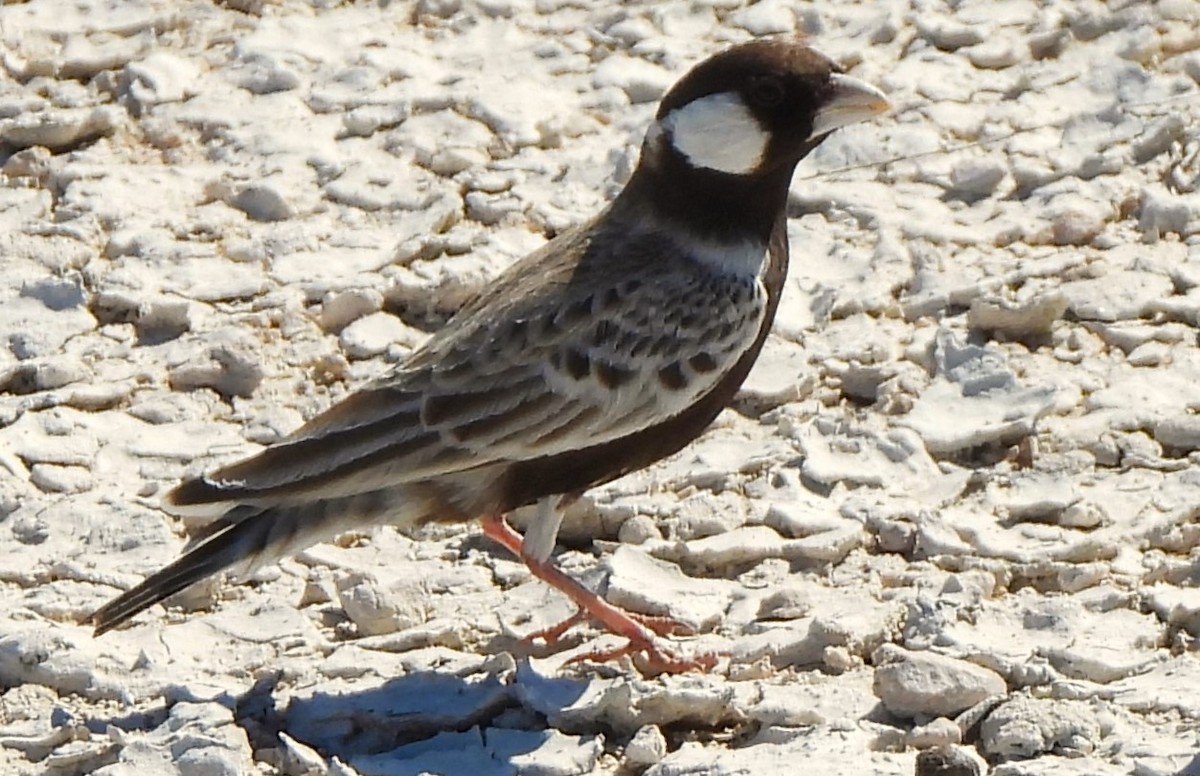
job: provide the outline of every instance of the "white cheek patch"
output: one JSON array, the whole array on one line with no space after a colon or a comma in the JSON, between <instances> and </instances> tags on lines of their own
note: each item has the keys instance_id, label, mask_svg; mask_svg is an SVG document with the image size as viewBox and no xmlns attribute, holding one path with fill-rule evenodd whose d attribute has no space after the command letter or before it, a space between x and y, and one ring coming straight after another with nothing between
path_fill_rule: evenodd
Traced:
<instances>
[{"instance_id":1,"label":"white cheek patch","mask_svg":"<svg viewBox=\"0 0 1200 776\"><path fill-rule=\"evenodd\" d=\"M697 99L673 111L661 120L662 128L670 135L673 146L695 166L732 174L747 174L756 170L766 154L770 137L737 94L725 92Z\"/></svg>"}]
</instances>

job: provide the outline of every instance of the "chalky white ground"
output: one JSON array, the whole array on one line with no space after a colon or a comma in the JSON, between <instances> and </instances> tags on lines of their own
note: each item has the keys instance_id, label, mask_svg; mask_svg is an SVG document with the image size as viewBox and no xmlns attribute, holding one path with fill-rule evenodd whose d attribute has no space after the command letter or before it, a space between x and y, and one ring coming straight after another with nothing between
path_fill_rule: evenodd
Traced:
<instances>
[{"instance_id":1,"label":"chalky white ground","mask_svg":"<svg viewBox=\"0 0 1200 776\"><path fill-rule=\"evenodd\" d=\"M1 6L0 146L6 147L0 221L0 772L125 774L324 773L791 773L799 762L818 774L912 774L918 748L962 739L1008 774L1176 774L1199 750L1200 581L1200 331L1200 9L1195 2L765 2L568 3L555 0L434 0L418 3L84 1ZM631 665L563 665L569 656L613 643L586 628L557 653L522 648L519 637L570 613L566 602L467 526L415 541L384 530L313 548L242 586L216 585L98 640L74 620L178 554L182 530L152 504L177 479L266 445L399 358L507 263L602 205L628 174L657 97L688 65L736 40L802 30L896 101L892 116L840 132L800 167L791 204L792 275L773 339L737 403L694 445L669 461L590 493L567 516L559 562L627 609L682 618L700 632L680 650L729 652L714 673L643 679Z\"/></svg>"}]
</instances>

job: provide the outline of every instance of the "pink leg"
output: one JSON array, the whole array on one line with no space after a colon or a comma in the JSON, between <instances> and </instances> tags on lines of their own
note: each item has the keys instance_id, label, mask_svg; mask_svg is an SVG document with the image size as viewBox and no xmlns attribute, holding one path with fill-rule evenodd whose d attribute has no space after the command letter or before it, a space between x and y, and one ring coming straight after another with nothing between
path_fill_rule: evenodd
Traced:
<instances>
[{"instance_id":1,"label":"pink leg","mask_svg":"<svg viewBox=\"0 0 1200 776\"><path fill-rule=\"evenodd\" d=\"M550 563L523 558L532 573L564 594L580 607L581 612L561 625L545 632L555 639L582 618L584 613L598 621L611 632L629 639L629 644L622 648L581 656L577 659L611 660L626 654L645 652L652 670L674 673L698 669L710 669L715 663L715 657L705 656L692 660L681 659L655 644L652 629L610 604ZM484 533L517 556L521 557L522 539L505 521L502 515L488 515L482 521ZM650 618L656 625L668 620L664 618Z\"/></svg>"},{"instance_id":2,"label":"pink leg","mask_svg":"<svg viewBox=\"0 0 1200 776\"><path fill-rule=\"evenodd\" d=\"M625 615L660 636L691 635L695 632L688 626L669 617L647 615L621 611ZM529 633L522 641L533 642L540 639L551 646L557 643L568 630L588 619L588 612L581 607L570 617L550 627Z\"/></svg>"}]
</instances>

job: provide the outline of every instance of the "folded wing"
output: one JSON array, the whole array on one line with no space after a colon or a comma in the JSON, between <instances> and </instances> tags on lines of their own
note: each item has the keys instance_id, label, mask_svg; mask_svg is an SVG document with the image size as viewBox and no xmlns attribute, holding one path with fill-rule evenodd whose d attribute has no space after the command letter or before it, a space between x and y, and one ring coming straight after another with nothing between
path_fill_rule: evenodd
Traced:
<instances>
[{"instance_id":1,"label":"folded wing","mask_svg":"<svg viewBox=\"0 0 1200 776\"><path fill-rule=\"evenodd\" d=\"M526 460L604 443L671 418L713 387L756 337L767 300L758 276L723 274L697 264L672 245L641 234L634 250L589 256L564 268L548 250L531 255L514 288L492 288L389 376L348 397L283 440L248 459L179 486L169 498L176 506L220 502L281 504L356 494L506 461ZM636 273L620 271L630 262L638 264Z\"/></svg>"}]
</instances>

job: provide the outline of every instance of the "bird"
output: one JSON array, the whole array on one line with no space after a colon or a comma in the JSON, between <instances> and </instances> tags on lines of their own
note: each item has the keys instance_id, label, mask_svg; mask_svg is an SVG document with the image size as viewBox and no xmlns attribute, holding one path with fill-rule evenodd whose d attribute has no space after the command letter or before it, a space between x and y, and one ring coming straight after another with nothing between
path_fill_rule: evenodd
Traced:
<instances>
[{"instance_id":1,"label":"bird","mask_svg":"<svg viewBox=\"0 0 1200 776\"><path fill-rule=\"evenodd\" d=\"M795 166L836 129L886 112L890 102L879 89L852 76L803 37L772 37L736 44L698 63L665 93L643 139L639 161L622 190L596 216L559 234L505 270L390 372L367 383L284 438L243 460L181 482L162 498L166 512L212 516L179 558L87 616L97 637L208 576L227 571L238 577L342 533L382 524L410 530L432 522L480 520L483 533L522 559L532 574L567 595L580 609L571 622L589 617L627 640L624 647L597 656L638 655L653 670L678 672L712 666L706 658L684 658L660 638L676 631L671 621L625 613L558 568L552 556L564 506L584 492L676 453L701 434L731 400L757 359L778 307L789 261L786 204ZM533 521L523 538L507 524L505 514L536 504Z\"/></svg>"}]
</instances>

